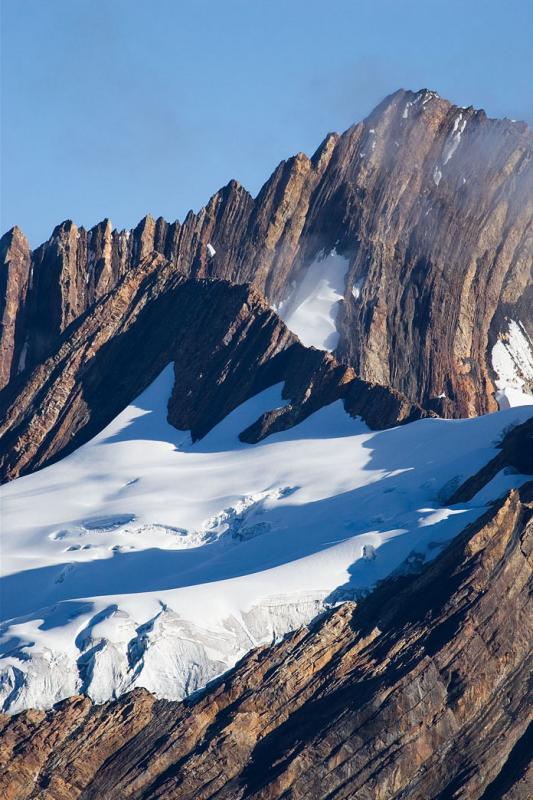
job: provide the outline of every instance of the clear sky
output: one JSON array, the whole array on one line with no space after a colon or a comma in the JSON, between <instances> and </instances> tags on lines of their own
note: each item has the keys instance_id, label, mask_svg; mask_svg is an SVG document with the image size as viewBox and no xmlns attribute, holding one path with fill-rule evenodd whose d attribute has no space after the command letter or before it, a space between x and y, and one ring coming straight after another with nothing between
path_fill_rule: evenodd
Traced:
<instances>
[{"instance_id":1,"label":"clear sky","mask_svg":"<svg viewBox=\"0 0 533 800\"><path fill-rule=\"evenodd\" d=\"M490 116L506 116L533 122L533 0L149 0L2 0L2 127L1 232L18 223L35 246L48 237L54 225L67 218L89 227L108 215L117 227L131 227L148 212L172 220L204 205L211 194L234 177L255 194L280 160L300 151L311 153L329 130L342 130L368 113L386 95L399 88L431 88L460 105L483 107Z\"/></svg>"}]
</instances>

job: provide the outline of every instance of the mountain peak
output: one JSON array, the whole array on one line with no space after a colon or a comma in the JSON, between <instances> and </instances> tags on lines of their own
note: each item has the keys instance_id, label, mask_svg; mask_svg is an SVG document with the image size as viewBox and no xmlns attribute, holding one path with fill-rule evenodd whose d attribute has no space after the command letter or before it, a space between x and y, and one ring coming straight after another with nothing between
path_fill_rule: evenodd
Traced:
<instances>
[{"instance_id":1,"label":"mountain peak","mask_svg":"<svg viewBox=\"0 0 533 800\"><path fill-rule=\"evenodd\" d=\"M105 236L109 249L103 262L98 235L70 242L72 254L60 254L64 291L33 303L35 307L53 308L54 326L47 325L59 335L80 309L84 311L128 271L155 250L186 274L253 284L276 308L289 299L291 286L299 284L311 264L335 251L347 259L347 269L338 288L337 354L368 381L391 386L419 404L447 415L462 416L496 409L494 377L489 346L504 325L504 317L516 318L532 337L530 313L520 298L531 282L524 259L518 259L516 272L512 274L510 241L524 241L531 194L533 137L524 135L520 125L487 119L483 112L454 106L426 87L417 91L401 89L384 99L369 117L341 135L329 133L311 159L301 153L281 163L254 198L236 181L231 181L197 214L189 212L181 225L147 214L129 235ZM432 294L473 293L472 270L479 251L484 253L492 266L478 274L477 281L494 276L482 317L478 321L467 309L479 305L466 297L451 316L442 304L427 313ZM44 265L34 254L35 294ZM508 206L505 219L497 208L504 197ZM74 223L67 221L53 232L70 231ZM207 258L207 244L214 244L216 258ZM401 326L384 320L413 320ZM28 352L30 364L34 347L30 341ZM94 273L88 266L93 262L99 265ZM396 276L403 275L401 291Z\"/></svg>"},{"instance_id":2,"label":"mountain peak","mask_svg":"<svg viewBox=\"0 0 533 800\"><path fill-rule=\"evenodd\" d=\"M1 237L1 241L17 242L24 243L29 247L29 244L27 238L22 230L18 225L15 225L10 229Z\"/></svg>"}]
</instances>

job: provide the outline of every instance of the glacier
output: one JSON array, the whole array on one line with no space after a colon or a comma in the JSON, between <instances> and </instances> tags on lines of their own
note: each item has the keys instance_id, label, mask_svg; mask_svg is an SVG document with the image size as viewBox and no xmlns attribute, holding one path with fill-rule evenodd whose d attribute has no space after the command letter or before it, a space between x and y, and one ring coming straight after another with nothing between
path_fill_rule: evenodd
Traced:
<instances>
[{"instance_id":1,"label":"glacier","mask_svg":"<svg viewBox=\"0 0 533 800\"><path fill-rule=\"evenodd\" d=\"M532 416L533 406L524 406L469 420L428 419L384 431L372 431L345 412L341 401L321 409L296 427L253 445L242 443L237 435L267 410L283 404L281 384L246 401L200 441L192 443L189 432L177 430L167 423L167 405L175 376L170 364L147 390L95 438L61 461L0 488L2 528L0 662L0 706L10 714L26 708L49 708L61 699L83 692L99 703L141 686L164 698L181 700L227 670L252 647L277 640L342 600L360 598L382 579L399 570L411 569L435 556L449 540L484 511L485 505L525 478L503 471L469 503L453 506L446 504L456 487L493 457L504 431Z\"/></svg>"}]
</instances>

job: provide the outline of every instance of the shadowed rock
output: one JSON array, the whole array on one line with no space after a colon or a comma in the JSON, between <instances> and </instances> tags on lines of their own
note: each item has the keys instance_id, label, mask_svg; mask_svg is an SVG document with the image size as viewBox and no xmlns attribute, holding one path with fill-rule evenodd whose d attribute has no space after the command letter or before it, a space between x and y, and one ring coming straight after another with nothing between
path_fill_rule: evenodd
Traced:
<instances>
[{"instance_id":1,"label":"shadowed rock","mask_svg":"<svg viewBox=\"0 0 533 800\"><path fill-rule=\"evenodd\" d=\"M344 399L348 411L366 417L371 427L387 427L408 419L424 417L430 413L383 387L369 387L348 367L340 365L329 353L304 347L255 289L216 280L188 278L157 253L130 270L92 309L72 324L60 339L57 350L36 367L13 381L0 396L1 477L5 480L33 471L67 454L97 434L154 381L165 366L174 361L175 383L168 407L168 421L179 429L190 430L194 440L203 436L237 406L267 387L283 382L287 408L281 425L276 409L242 438L254 442L274 431L294 425L319 408L338 399Z\"/></svg>"}]
</instances>

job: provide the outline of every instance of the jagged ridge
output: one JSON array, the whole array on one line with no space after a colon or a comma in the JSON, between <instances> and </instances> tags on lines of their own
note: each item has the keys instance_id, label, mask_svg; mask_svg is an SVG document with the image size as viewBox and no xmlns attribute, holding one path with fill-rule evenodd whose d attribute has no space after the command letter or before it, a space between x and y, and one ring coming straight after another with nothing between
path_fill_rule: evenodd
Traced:
<instances>
[{"instance_id":1,"label":"jagged ridge","mask_svg":"<svg viewBox=\"0 0 533 800\"><path fill-rule=\"evenodd\" d=\"M194 440L203 436L237 406L264 389L280 382L285 383L284 396L290 402L281 409L272 410L243 434L243 441L255 442L275 431L287 429L323 406L342 398L349 413L362 416L372 428L382 428L430 415L397 392L359 380L352 369L338 363L329 353L303 347L256 290L217 280L187 278L160 255L149 256L127 272L114 289L105 295L91 310L77 320L60 339L57 350L34 369L13 380L13 391L6 389L0 399L2 451L0 455L0 478L9 480L32 471L68 454L97 434L154 381L167 364L174 362L175 384L168 408L168 421L178 429L190 430Z\"/></svg>"},{"instance_id":2,"label":"jagged ridge","mask_svg":"<svg viewBox=\"0 0 533 800\"><path fill-rule=\"evenodd\" d=\"M271 304L279 302L318 253L335 248L349 259L344 298L338 319L341 338L336 352L342 361L352 364L363 379L395 388L412 399L447 416L466 416L496 409L489 352L507 317L517 318L533 338L531 265L533 250L533 136L524 124L488 119L482 110L459 109L426 89L416 94L402 90L389 97L364 121L340 135L330 134L311 159L302 154L281 163L254 200L235 180L216 194L198 214L189 213L182 224L146 217L131 233L114 231L108 219L88 231L67 221L56 228L50 240L32 253L18 228L2 238L1 260L4 264L0 311L4 321L1 380L4 385L19 369L36 365L54 349L61 333L152 251L160 252L186 276L223 278L237 283L253 283ZM209 260L206 247L212 241L217 255Z\"/></svg>"}]
</instances>

